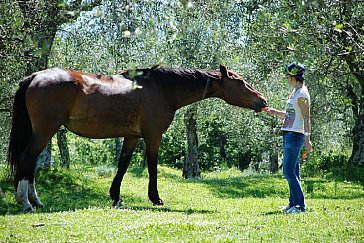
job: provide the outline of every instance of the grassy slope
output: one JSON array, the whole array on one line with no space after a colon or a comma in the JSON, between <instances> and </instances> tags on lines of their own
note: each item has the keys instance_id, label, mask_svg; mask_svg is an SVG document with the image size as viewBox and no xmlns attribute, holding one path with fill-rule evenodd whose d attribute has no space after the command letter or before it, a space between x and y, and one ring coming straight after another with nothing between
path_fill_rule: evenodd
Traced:
<instances>
[{"instance_id":1,"label":"grassy slope","mask_svg":"<svg viewBox=\"0 0 364 243\"><path fill-rule=\"evenodd\" d=\"M54 172L38 176L38 192L46 207L34 214L21 214L13 196L12 184L3 182L1 186L5 192L0 219L0 242L110 242L115 241L138 242L213 242L239 242L243 241L260 242L299 242L364 242L364 195L363 186L353 183L327 181L323 179L309 178L303 182L306 193L308 212L296 215L287 215L279 212L277 206L286 204L287 190L286 181L280 176L246 174L233 170L205 174L202 180L182 180L180 171L164 167L159 167L159 185L160 195L167 205L162 207L152 206L147 197L147 187L148 179L146 171L131 169L126 176L122 188L123 199L129 205L125 208L115 209L110 207L111 202L108 198L108 189L113 177L99 169L73 169L70 173ZM98 176L105 173L106 177Z\"/></svg>"}]
</instances>

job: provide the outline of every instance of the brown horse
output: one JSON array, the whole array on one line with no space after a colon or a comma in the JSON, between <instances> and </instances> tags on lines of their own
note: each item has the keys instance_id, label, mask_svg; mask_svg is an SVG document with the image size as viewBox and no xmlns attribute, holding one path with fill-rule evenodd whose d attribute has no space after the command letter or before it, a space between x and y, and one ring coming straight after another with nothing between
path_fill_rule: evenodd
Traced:
<instances>
[{"instance_id":1,"label":"brown horse","mask_svg":"<svg viewBox=\"0 0 364 243\"><path fill-rule=\"evenodd\" d=\"M43 206L36 193L34 182L34 168L38 156L51 138L62 125L66 126L69 130L81 136L92 138L101 138L124 137L124 141L116 175L110 189L110 196L113 201L113 205L123 205L120 195L120 189L121 183L139 139L144 138L146 146L146 154L148 162L149 182L148 194L150 201L157 205L164 204L159 196L157 188L157 157L162 135L170 125L177 109L197 101L210 97L218 97L230 104L259 111L267 105L265 98L247 83L237 73L227 70L224 66L220 66L220 72L195 69L153 68L125 71L117 75L109 76L89 74L77 71L54 68L34 73L21 81L15 96L13 111L13 117L8 154L8 159L15 177L16 195L17 202L21 204L24 211L32 211L34 207L39 207Z\"/></svg>"}]
</instances>

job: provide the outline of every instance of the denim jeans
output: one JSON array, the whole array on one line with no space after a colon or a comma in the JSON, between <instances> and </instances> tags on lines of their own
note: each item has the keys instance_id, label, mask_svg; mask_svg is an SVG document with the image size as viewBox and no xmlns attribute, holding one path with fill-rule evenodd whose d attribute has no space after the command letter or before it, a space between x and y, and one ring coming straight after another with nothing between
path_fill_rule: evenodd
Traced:
<instances>
[{"instance_id":1,"label":"denim jeans","mask_svg":"<svg viewBox=\"0 0 364 243\"><path fill-rule=\"evenodd\" d=\"M283 146L284 150L283 167L283 176L287 179L289 186L290 191L289 202L290 206L300 206L302 210L305 210L305 205L303 192L300 181L300 164L299 159L300 161L299 154L304 142L304 135L300 133L292 132L283 132Z\"/></svg>"}]
</instances>

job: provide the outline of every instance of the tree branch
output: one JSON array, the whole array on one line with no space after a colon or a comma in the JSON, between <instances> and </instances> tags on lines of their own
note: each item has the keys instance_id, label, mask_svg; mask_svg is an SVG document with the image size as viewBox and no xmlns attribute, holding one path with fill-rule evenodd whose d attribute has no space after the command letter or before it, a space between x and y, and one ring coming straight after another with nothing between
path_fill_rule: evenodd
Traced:
<instances>
[{"instance_id":1,"label":"tree branch","mask_svg":"<svg viewBox=\"0 0 364 243\"><path fill-rule=\"evenodd\" d=\"M69 3L64 2L63 6L60 10L60 17L58 21L58 25L60 25L77 19L82 11L90 11L95 7L101 5L102 1L103 0L94 0L88 3L86 3L82 4L83 0L74 0L76 1L72 1Z\"/></svg>"},{"instance_id":2,"label":"tree branch","mask_svg":"<svg viewBox=\"0 0 364 243\"><path fill-rule=\"evenodd\" d=\"M70 11L76 11L74 10L83 11L90 11L95 7L101 5L102 1L103 0L95 0L89 3L83 4L82 5L82 0L78 0L73 3L75 4L72 4L68 7L70 7Z\"/></svg>"},{"instance_id":3,"label":"tree branch","mask_svg":"<svg viewBox=\"0 0 364 243\"><path fill-rule=\"evenodd\" d=\"M0 108L0 112L6 112L11 113L11 109L4 108Z\"/></svg>"}]
</instances>

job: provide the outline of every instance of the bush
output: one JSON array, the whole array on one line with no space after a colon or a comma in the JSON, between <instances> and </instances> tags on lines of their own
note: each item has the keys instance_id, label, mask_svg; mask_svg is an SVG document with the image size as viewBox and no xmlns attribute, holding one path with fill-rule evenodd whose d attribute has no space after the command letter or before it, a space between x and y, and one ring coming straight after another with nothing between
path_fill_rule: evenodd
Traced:
<instances>
[{"instance_id":1,"label":"bush","mask_svg":"<svg viewBox=\"0 0 364 243\"><path fill-rule=\"evenodd\" d=\"M320 169L324 171L331 171L335 168L337 168L342 167L348 164L349 158L347 155L341 154L337 154L339 155L325 155L321 156L321 158Z\"/></svg>"},{"instance_id":2,"label":"bush","mask_svg":"<svg viewBox=\"0 0 364 243\"><path fill-rule=\"evenodd\" d=\"M340 167L337 167L333 168L332 172L327 177L331 177L336 180L343 181L358 182L362 185L364 186L364 168L356 166L352 164L347 164Z\"/></svg>"},{"instance_id":3,"label":"bush","mask_svg":"<svg viewBox=\"0 0 364 243\"><path fill-rule=\"evenodd\" d=\"M354 165L349 163L349 155L340 153L342 154L320 155L312 154L309 159L304 162L302 166L302 172L307 176L315 176L320 175L333 180L338 181L343 181L360 182L364 187L364 168Z\"/></svg>"}]
</instances>

